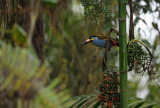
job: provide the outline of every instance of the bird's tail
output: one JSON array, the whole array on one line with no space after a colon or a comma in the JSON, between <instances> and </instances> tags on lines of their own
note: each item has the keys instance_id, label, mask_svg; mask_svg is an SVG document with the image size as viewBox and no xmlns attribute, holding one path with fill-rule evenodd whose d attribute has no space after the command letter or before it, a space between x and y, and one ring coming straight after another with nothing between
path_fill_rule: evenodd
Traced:
<instances>
[{"instance_id":1,"label":"bird's tail","mask_svg":"<svg viewBox=\"0 0 160 108\"><path fill-rule=\"evenodd\" d=\"M112 38L108 39L112 42L113 46L114 47L119 46L119 43L114 39Z\"/></svg>"}]
</instances>

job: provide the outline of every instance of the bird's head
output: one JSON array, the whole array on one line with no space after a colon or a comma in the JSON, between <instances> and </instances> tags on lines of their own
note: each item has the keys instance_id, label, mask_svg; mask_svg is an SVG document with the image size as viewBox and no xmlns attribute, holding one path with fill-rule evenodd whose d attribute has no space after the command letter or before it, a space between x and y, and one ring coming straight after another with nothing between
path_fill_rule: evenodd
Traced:
<instances>
[{"instance_id":1,"label":"bird's head","mask_svg":"<svg viewBox=\"0 0 160 108\"><path fill-rule=\"evenodd\" d=\"M91 42L95 40L96 37L99 37L95 35L91 36L90 35L89 39L87 39L84 41L83 42L81 45L84 45Z\"/></svg>"}]
</instances>

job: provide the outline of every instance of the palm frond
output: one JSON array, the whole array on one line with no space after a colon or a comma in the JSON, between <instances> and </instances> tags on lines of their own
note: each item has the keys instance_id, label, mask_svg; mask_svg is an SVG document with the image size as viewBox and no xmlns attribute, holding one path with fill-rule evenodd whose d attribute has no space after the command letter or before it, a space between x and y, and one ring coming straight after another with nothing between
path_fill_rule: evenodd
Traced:
<instances>
[{"instance_id":1,"label":"palm frond","mask_svg":"<svg viewBox=\"0 0 160 108\"><path fill-rule=\"evenodd\" d=\"M100 108L104 106L102 105L101 104L101 103L97 101L97 95L95 94L91 95L85 95L73 97L66 101L64 104L72 102L74 104L71 104L70 108ZM160 104L159 104L155 102L139 98L135 98L131 97L133 98L128 98L129 102L128 107L131 108L156 108L160 107Z\"/></svg>"},{"instance_id":2,"label":"palm frond","mask_svg":"<svg viewBox=\"0 0 160 108\"><path fill-rule=\"evenodd\" d=\"M70 96L67 90L65 90L65 85L61 83L62 81L58 78L50 82L49 83L49 78L50 70L47 66L46 64L40 65L40 63L37 57L32 53L29 50L18 47L13 48L10 44L3 43L1 48L0 51L0 61L1 59L0 66L0 84L1 102L0 107L4 108L8 106L8 107L27 108L59 108L68 107L66 106L71 104L62 105L63 102L67 100ZM7 100L8 101L3 101L3 100Z\"/></svg>"}]
</instances>

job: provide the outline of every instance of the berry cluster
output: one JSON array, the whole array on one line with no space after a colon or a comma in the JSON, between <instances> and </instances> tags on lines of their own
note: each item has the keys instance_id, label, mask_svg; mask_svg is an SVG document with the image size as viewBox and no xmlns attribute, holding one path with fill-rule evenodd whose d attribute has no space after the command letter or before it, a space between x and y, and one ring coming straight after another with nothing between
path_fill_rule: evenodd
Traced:
<instances>
[{"instance_id":1,"label":"berry cluster","mask_svg":"<svg viewBox=\"0 0 160 108\"><path fill-rule=\"evenodd\" d=\"M110 108L119 106L120 102L120 94L118 90L119 81L118 76L119 75L115 72L111 73L112 74L108 73L104 74L101 82L97 87L97 89L98 89L100 93L98 95L97 99L103 106L106 102L107 103L107 107Z\"/></svg>"},{"instance_id":2,"label":"berry cluster","mask_svg":"<svg viewBox=\"0 0 160 108\"><path fill-rule=\"evenodd\" d=\"M89 17L91 20L92 21L97 24L98 24L98 21L104 19L103 23L105 23L105 21L110 22L112 17L111 16L112 13L110 9L111 3L111 1L107 0L81 0L82 4L83 7L84 5L84 8L85 12L84 10L85 17Z\"/></svg>"},{"instance_id":3,"label":"berry cluster","mask_svg":"<svg viewBox=\"0 0 160 108\"><path fill-rule=\"evenodd\" d=\"M136 42L133 42L129 45L128 49L128 53L127 58L128 56L128 61L129 71L130 71L134 68L134 64L140 65L146 60L148 60L148 57L146 52L143 51L145 50L143 50L141 45L140 45L135 41ZM136 59L137 63L135 61Z\"/></svg>"},{"instance_id":4,"label":"berry cluster","mask_svg":"<svg viewBox=\"0 0 160 108\"><path fill-rule=\"evenodd\" d=\"M141 43L140 45L137 41L133 41L133 42L129 44L127 57L128 59L128 63L129 71L131 71L134 67L135 72L138 73L142 73L142 75L147 71L150 78L155 74L153 71L153 59L152 55L151 55L149 50L147 50L149 54L147 54L147 52L143 49ZM140 72L140 68L142 69Z\"/></svg>"}]
</instances>

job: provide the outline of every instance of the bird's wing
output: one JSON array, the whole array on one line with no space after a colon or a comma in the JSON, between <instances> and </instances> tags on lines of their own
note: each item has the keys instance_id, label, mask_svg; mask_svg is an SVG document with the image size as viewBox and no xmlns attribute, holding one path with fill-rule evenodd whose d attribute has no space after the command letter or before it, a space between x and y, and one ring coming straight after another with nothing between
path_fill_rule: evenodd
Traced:
<instances>
[{"instance_id":1,"label":"bird's wing","mask_svg":"<svg viewBox=\"0 0 160 108\"><path fill-rule=\"evenodd\" d=\"M105 40L107 40L107 36L103 35L98 35L98 39Z\"/></svg>"}]
</instances>

